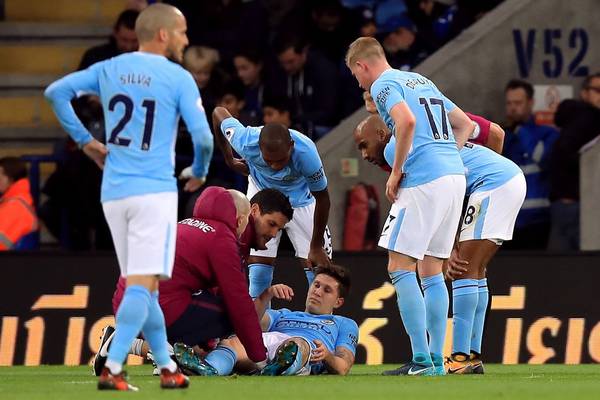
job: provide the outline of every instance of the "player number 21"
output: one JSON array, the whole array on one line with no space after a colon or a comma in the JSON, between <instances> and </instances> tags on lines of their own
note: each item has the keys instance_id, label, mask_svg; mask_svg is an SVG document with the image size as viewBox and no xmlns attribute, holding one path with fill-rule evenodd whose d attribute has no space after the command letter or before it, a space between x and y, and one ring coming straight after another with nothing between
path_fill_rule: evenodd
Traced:
<instances>
[{"instance_id":1,"label":"player number 21","mask_svg":"<svg viewBox=\"0 0 600 400\"><path fill-rule=\"evenodd\" d=\"M132 118L134 104L131 98L123 94L117 94L110 99L108 107L109 111L115 111L117 104L121 103L124 107L124 111L123 115L111 132L108 143L128 147L131 141L130 139L122 138L118 137L118 136ZM142 140L141 150L148 151L150 147L156 101L147 99L142 102L142 106L146 109L143 135Z\"/></svg>"},{"instance_id":2,"label":"player number 21","mask_svg":"<svg viewBox=\"0 0 600 400\"><path fill-rule=\"evenodd\" d=\"M419 98L419 103L425 107L425 108L429 123L432 130L434 139L438 141L441 137L437 126L436 125L429 102L433 106L440 106L441 110L442 129L442 133L443 139L447 140L449 137L447 123L446 113L444 105L441 99L434 98L430 98L429 101L425 98Z\"/></svg>"}]
</instances>

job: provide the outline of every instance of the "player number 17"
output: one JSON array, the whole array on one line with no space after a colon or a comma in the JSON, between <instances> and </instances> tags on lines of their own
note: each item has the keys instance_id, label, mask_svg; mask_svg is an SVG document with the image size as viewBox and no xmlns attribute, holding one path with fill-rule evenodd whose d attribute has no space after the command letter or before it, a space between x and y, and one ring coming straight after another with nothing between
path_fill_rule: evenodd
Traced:
<instances>
[{"instance_id":1,"label":"player number 17","mask_svg":"<svg viewBox=\"0 0 600 400\"><path fill-rule=\"evenodd\" d=\"M435 98L430 98L429 101L425 98L420 97L419 100L420 104L424 106L425 108L429 123L432 130L434 139L438 141L441 137L437 126L436 125L431 108L429 103L433 106L440 106L441 110L442 130L442 135L444 140L448 140L449 136L447 123L446 112L444 105L443 100Z\"/></svg>"}]
</instances>

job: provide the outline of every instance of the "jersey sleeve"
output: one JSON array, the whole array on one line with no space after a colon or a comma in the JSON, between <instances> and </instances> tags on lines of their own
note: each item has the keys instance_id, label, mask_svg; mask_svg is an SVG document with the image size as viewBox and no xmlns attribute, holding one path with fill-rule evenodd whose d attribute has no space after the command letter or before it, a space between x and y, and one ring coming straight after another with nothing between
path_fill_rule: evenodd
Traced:
<instances>
[{"instance_id":1,"label":"jersey sleeve","mask_svg":"<svg viewBox=\"0 0 600 400\"><path fill-rule=\"evenodd\" d=\"M342 317L339 331L337 339L334 347L343 347L355 354L358 341L358 334L359 330L356 322L349 318Z\"/></svg>"},{"instance_id":2,"label":"jersey sleeve","mask_svg":"<svg viewBox=\"0 0 600 400\"><path fill-rule=\"evenodd\" d=\"M312 192L324 191L327 187L327 180L322 163L315 144L310 140L307 144L307 151L303 152L300 159L301 165L301 170L308 184L309 190Z\"/></svg>"},{"instance_id":3,"label":"jersey sleeve","mask_svg":"<svg viewBox=\"0 0 600 400\"><path fill-rule=\"evenodd\" d=\"M190 133L194 147L194 159L192 165L192 172L195 177L204 177L208 174L208 170L213 151L213 140L198 88L190 74L186 71L182 71L181 85L179 100L179 111L183 118Z\"/></svg>"},{"instance_id":4,"label":"jersey sleeve","mask_svg":"<svg viewBox=\"0 0 600 400\"><path fill-rule=\"evenodd\" d=\"M99 73L104 63L99 62L84 70L72 73L54 82L46 88L44 95L49 102L57 118L64 129L80 147L92 141L93 137L78 118L71 104L72 99L84 94L99 94Z\"/></svg>"},{"instance_id":5,"label":"jersey sleeve","mask_svg":"<svg viewBox=\"0 0 600 400\"><path fill-rule=\"evenodd\" d=\"M468 113L464 113L474 122L474 130L469 137L469 141L479 144L484 145L486 144L490 133L491 122L483 117L474 114Z\"/></svg>"},{"instance_id":6,"label":"jersey sleeve","mask_svg":"<svg viewBox=\"0 0 600 400\"><path fill-rule=\"evenodd\" d=\"M233 117L230 117L223 120L221 124L221 131L232 147L242 158L246 158L245 150L256 138L254 134L254 128L250 127L246 127Z\"/></svg>"},{"instance_id":7,"label":"jersey sleeve","mask_svg":"<svg viewBox=\"0 0 600 400\"><path fill-rule=\"evenodd\" d=\"M385 111L389 114L392 108L397 104L405 101L405 94L401 85L390 80L384 80L378 79L373 84L371 88L371 94L378 108Z\"/></svg>"}]
</instances>

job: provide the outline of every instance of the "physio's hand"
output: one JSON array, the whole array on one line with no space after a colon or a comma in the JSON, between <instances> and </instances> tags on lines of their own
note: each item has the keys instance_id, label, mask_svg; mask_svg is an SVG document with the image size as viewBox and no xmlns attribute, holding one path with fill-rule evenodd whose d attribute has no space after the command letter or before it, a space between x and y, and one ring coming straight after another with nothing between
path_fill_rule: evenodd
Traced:
<instances>
[{"instance_id":1,"label":"physio's hand","mask_svg":"<svg viewBox=\"0 0 600 400\"><path fill-rule=\"evenodd\" d=\"M188 166L182 170L178 178L182 180L187 180L187 181L184 187L184 191L189 192L194 192L198 190L206 181L206 177L195 177L192 172L192 167Z\"/></svg>"},{"instance_id":2,"label":"physio's hand","mask_svg":"<svg viewBox=\"0 0 600 400\"><path fill-rule=\"evenodd\" d=\"M198 178L193 177L193 178L188 179L184 187L184 191L187 192L194 192L198 190L203 186L206 181L206 177Z\"/></svg>"},{"instance_id":3,"label":"physio's hand","mask_svg":"<svg viewBox=\"0 0 600 400\"><path fill-rule=\"evenodd\" d=\"M97 140L93 139L85 145L84 145L82 149L85 154L97 164L100 169L104 169L105 160L108 153L106 146Z\"/></svg>"}]
</instances>

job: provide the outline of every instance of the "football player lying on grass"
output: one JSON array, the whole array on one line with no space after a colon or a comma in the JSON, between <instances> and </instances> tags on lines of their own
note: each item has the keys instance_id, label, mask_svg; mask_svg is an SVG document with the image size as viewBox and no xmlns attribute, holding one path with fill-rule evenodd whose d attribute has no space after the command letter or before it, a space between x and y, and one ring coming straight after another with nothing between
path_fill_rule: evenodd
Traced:
<instances>
[{"instance_id":1,"label":"football player lying on grass","mask_svg":"<svg viewBox=\"0 0 600 400\"><path fill-rule=\"evenodd\" d=\"M315 278L308 291L305 311L291 311L287 309L272 310L267 308L272 298L291 300L294 294L291 288L282 284L272 286L263 292L254 302L259 315L263 332L263 339L268 351L268 363L262 370L248 358L244 348L236 336L221 341L218 346L203 359L189 347L182 344L175 344L174 349L178 363L184 372L197 375L229 375L234 371L242 373L257 371L261 375L300 375L319 374L324 372L343 375L347 374L353 365L358 337L358 327L354 320L344 317L331 314L342 305L350 287L348 271L342 267L334 265L329 267L319 267L315 269Z\"/></svg>"}]
</instances>

